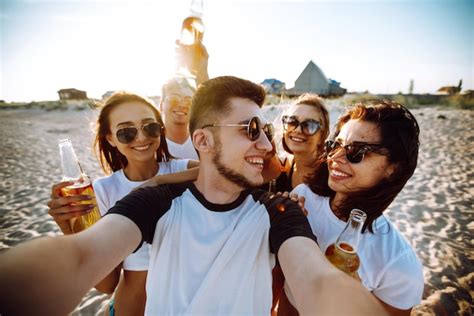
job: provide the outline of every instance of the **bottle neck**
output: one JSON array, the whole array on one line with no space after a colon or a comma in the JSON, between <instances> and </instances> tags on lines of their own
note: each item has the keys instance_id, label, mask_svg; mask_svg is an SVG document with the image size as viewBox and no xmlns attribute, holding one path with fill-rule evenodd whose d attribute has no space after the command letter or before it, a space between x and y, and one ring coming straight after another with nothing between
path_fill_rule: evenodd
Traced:
<instances>
[{"instance_id":1,"label":"bottle neck","mask_svg":"<svg viewBox=\"0 0 474 316\"><path fill-rule=\"evenodd\" d=\"M343 243L348 245L354 249L354 251L357 249L361 234L361 231L366 218L366 214L362 211L354 209L351 213L346 225L344 229L340 235L337 240L337 244L341 244Z\"/></svg>"}]
</instances>

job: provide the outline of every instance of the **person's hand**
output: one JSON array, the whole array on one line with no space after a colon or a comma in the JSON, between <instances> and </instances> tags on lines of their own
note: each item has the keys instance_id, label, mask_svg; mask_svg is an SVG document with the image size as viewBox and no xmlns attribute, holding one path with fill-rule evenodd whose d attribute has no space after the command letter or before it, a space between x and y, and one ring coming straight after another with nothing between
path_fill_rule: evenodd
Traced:
<instances>
[{"instance_id":1,"label":"person's hand","mask_svg":"<svg viewBox=\"0 0 474 316\"><path fill-rule=\"evenodd\" d=\"M203 43L199 41L191 45L187 45L181 44L177 39L175 53L176 51L177 64L178 68L183 67L187 68L190 71L192 75L196 76L196 84L198 85L205 81L209 79L208 72L208 63L209 55L206 48Z\"/></svg>"},{"instance_id":2,"label":"person's hand","mask_svg":"<svg viewBox=\"0 0 474 316\"><path fill-rule=\"evenodd\" d=\"M276 195L280 195L285 198L288 198L295 202L297 202L303 213L306 217L308 214L308 212L305 207L305 197L303 196L299 196L295 193L290 193L287 191L283 192L277 192Z\"/></svg>"},{"instance_id":3,"label":"person's hand","mask_svg":"<svg viewBox=\"0 0 474 316\"><path fill-rule=\"evenodd\" d=\"M362 282L362 281L357 271L354 273L354 279L355 279L360 282Z\"/></svg>"},{"instance_id":4,"label":"person's hand","mask_svg":"<svg viewBox=\"0 0 474 316\"><path fill-rule=\"evenodd\" d=\"M262 176L264 180L264 184L279 177L280 175L284 170L282 167L282 163L281 163L280 159L276 153L276 147L273 141L272 142L272 150L266 153L266 154L264 158L264 163L263 167Z\"/></svg>"},{"instance_id":5,"label":"person's hand","mask_svg":"<svg viewBox=\"0 0 474 316\"><path fill-rule=\"evenodd\" d=\"M92 197L86 195L64 196L61 195L61 189L73 184L75 182L67 181L65 182L61 182L52 186L51 200L47 204L50 210L49 210L48 214L52 216L55 221L65 235L73 233L69 220L73 218L87 214L93 209L94 205L92 202ZM81 202L91 202L86 204L78 204Z\"/></svg>"}]
</instances>

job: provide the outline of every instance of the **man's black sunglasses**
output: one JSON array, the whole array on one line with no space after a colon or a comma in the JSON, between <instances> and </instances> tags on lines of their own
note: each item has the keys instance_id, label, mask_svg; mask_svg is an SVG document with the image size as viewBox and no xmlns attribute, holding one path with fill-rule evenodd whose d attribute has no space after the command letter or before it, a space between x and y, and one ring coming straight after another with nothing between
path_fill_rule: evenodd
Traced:
<instances>
[{"instance_id":1,"label":"man's black sunglasses","mask_svg":"<svg viewBox=\"0 0 474 316\"><path fill-rule=\"evenodd\" d=\"M286 116L282 116L282 121L284 130L287 131L291 131L295 130L298 126L301 126L302 133L307 136L311 136L316 134L321 127L321 123L313 119L308 119L301 122L295 117L297 116L290 116L284 115Z\"/></svg>"},{"instance_id":2,"label":"man's black sunglasses","mask_svg":"<svg viewBox=\"0 0 474 316\"><path fill-rule=\"evenodd\" d=\"M157 122L150 122L152 123L147 123L140 126L129 126L121 128L116 131L116 136L119 141L124 144L128 144L132 142L136 138L138 134L138 130L141 129L147 137L156 138L160 137L162 130L162 125Z\"/></svg>"},{"instance_id":3,"label":"man's black sunglasses","mask_svg":"<svg viewBox=\"0 0 474 316\"><path fill-rule=\"evenodd\" d=\"M330 158L340 147L344 148L346 157L349 162L354 164L362 161L368 151L382 155L388 155L388 151L380 144L373 144L361 142L355 142L343 146L339 141L328 140L325 144L326 155Z\"/></svg>"},{"instance_id":4,"label":"man's black sunglasses","mask_svg":"<svg viewBox=\"0 0 474 316\"><path fill-rule=\"evenodd\" d=\"M253 117L247 124L208 124L203 126L202 128L213 127L246 127L247 134L248 138L252 141L256 141L260 135L260 131L263 130L270 143L273 139L274 135L274 128L272 124L268 123L262 126L261 120L257 117Z\"/></svg>"}]
</instances>

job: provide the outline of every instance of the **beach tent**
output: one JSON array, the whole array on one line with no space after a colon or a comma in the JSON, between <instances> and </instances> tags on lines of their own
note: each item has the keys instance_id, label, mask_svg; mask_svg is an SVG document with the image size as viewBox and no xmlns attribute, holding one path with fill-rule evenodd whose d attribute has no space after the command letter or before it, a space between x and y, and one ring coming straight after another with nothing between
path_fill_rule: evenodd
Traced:
<instances>
[{"instance_id":1,"label":"beach tent","mask_svg":"<svg viewBox=\"0 0 474 316\"><path fill-rule=\"evenodd\" d=\"M328 79L321 69L311 60L296 80L294 87L286 91L288 95L299 95L303 93L308 92L315 93L322 96L337 95L343 95L347 90L340 87L340 83L334 80Z\"/></svg>"}]
</instances>

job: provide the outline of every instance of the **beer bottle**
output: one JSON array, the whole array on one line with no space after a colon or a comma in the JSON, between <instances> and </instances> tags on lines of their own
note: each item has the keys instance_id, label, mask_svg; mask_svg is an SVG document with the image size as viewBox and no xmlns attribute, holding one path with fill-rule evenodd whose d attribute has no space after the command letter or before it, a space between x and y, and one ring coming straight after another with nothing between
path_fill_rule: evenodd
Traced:
<instances>
[{"instance_id":1,"label":"beer bottle","mask_svg":"<svg viewBox=\"0 0 474 316\"><path fill-rule=\"evenodd\" d=\"M357 250L362 228L367 216L364 212L358 209L352 209L349 219L344 229L338 237L335 243L333 243L327 247L325 254L330 262L339 269L353 277L355 276L360 264L360 260L358 255Z\"/></svg>"},{"instance_id":2,"label":"beer bottle","mask_svg":"<svg viewBox=\"0 0 474 316\"><path fill-rule=\"evenodd\" d=\"M92 197L91 201L87 201L77 202L77 204L88 204L92 203L94 206L90 212L84 215L70 219L70 225L73 232L76 233L89 227L99 220L101 216L96 201L95 196L91 182L89 178L83 171L78 160L71 142L69 139L59 140L59 147L63 176L62 181L73 181L73 184L62 189L60 193L64 196L87 195Z\"/></svg>"},{"instance_id":3,"label":"beer bottle","mask_svg":"<svg viewBox=\"0 0 474 316\"><path fill-rule=\"evenodd\" d=\"M199 41L203 42L202 41L204 32L204 24L202 20L203 10L203 0L192 0L190 8L190 14L183 20L181 34L180 39L180 43L184 45L192 45Z\"/></svg>"}]
</instances>

